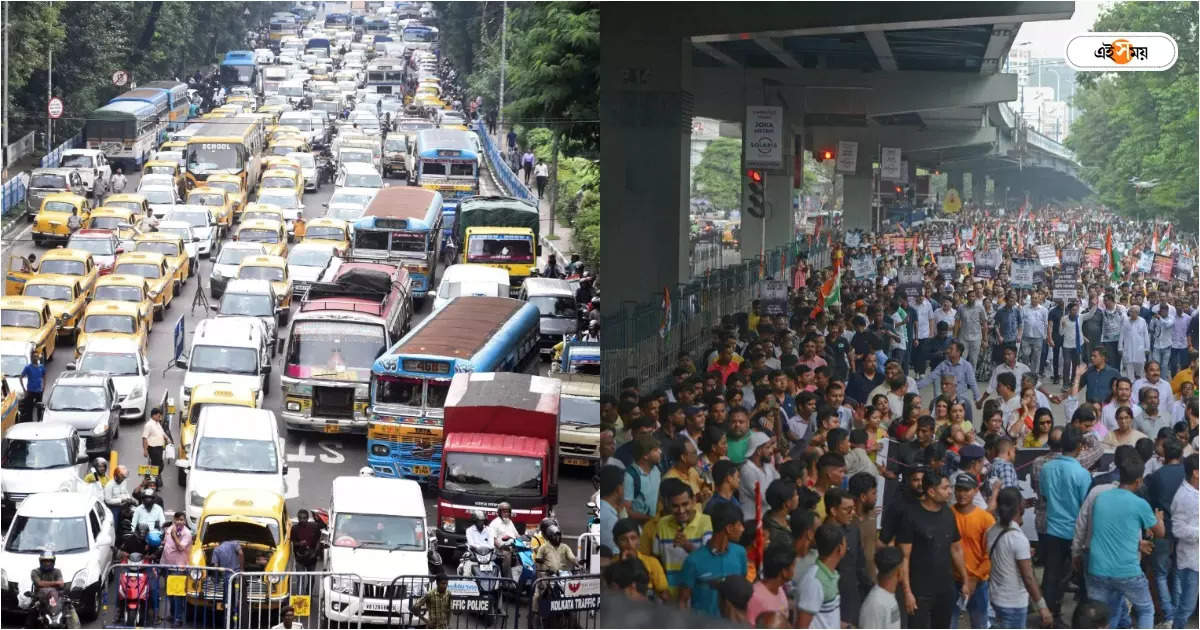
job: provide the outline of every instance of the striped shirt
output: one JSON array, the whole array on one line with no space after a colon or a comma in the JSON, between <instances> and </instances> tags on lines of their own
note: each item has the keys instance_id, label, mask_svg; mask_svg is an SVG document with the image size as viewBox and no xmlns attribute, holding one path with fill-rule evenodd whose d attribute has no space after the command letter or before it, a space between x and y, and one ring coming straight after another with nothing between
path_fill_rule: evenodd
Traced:
<instances>
[{"instance_id":1,"label":"striped shirt","mask_svg":"<svg viewBox=\"0 0 1200 630\"><path fill-rule=\"evenodd\" d=\"M672 515L658 519L653 532L651 548L652 554L660 560L666 573L668 583L672 596L676 596L682 583L682 569L689 552L673 542L681 526ZM712 534L712 522L709 516L697 510L695 516L683 529L685 538L696 548L706 545Z\"/></svg>"}]
</instances>

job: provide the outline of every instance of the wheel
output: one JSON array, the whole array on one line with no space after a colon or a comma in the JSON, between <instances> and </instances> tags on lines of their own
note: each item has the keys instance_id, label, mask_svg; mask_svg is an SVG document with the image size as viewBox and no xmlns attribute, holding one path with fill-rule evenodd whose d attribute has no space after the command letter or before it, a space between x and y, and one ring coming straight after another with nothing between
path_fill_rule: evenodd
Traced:
<instances>
[{"instance_id":1,"label":"wheel","mask_svg":"<svg viewBox=\"0 0 1200 630\"><path fill-rule=\"evenodd\" d=\"M78 604L77 611L81 621L88 623L94 621L98 618L100 609L100 599L101 585L98 583L84 591L83 601Z\"/></svg>"},{"instance_id":2,"label":"wheel","mask_svg":"<svg viewBox=\"0 0 1200 630\"><path fill-rule=\"evenodd\" d=\"M163 309L155 309L152 317L153 321L162 321L164 317Z\"/></svg>"},{"instance_id":3,"label":"wheel","mask_svg":"<svg viewBox=\"0 0 1200 630\"><path fill-rule=\"evenodd\" d=\"M173 284L172 288L174 297L180 295L182 287L182 282L176 280Z\"/></svg>"}]
</instances>

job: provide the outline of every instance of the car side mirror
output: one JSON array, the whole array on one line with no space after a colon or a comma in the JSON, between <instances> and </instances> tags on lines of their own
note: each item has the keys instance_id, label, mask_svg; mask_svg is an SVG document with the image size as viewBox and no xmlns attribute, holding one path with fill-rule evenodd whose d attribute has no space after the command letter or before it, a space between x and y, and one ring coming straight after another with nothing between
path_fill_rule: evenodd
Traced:
<instances>
[{"instance_id":1,"label":"car side mirror","mask_svg":"<svg viewBox=\"0 0 1200 630\"><path fill-rule=\"evenodd\" d=\"M82 452L77 454L76 459L76 464L86 464L89 462L89 458L86 452Z\"/></svg>"},{"instance_id":2,"label":"car side mirror","mask_svg":"<svg viewBox=\"0 0 1200 630\"><path fill-rule=\"evenodd\" d=\"M77 369L77 364L74 362L69 362L65 367L65 369L69 371L73 371Z\"/></svg>"},{"instance_id":3,"label":"car side mirror","mask_svg":"<svg viewBox=\"0 0 1200 630\"><path fill-rule=\"evenodd\" d=\"M173 361L172 365L179 368L188 369L188 359L185 357L179 357Z\"/></svg>"},{"instance_id":4,"label":"car side mirror","mask_svg":"<svg viewBox=\"0 0 1200 630\"><path fill-rule=\"evenodd\" d=\"M213 312L218 312L219 309L219 305L209 304L209 309Z\"/></svg>"},{"instance_id":5,"label":"car side mirror","mask_svg":"<svg viewBox=\"0 0 1200 630\"><path fill-rule=\"evenodd\" d=\"M113 402L110 408L111 410L118 411L122 408L119 402Z\"/></svg>"}]
</instances>

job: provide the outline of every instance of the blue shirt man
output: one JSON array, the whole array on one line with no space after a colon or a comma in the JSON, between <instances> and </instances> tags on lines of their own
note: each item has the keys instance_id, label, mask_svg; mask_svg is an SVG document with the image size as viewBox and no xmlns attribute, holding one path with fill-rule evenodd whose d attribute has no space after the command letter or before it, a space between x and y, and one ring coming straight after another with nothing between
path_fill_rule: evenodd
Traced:
<instances>
[{"instance_id":1,"label":"blue shirt man","mask_svg":"<svg viewBox=\"0 0 1200 630\"><path fill-rule=\"evenodd\" d=\"M998 309L994 317L996 329L1003 343L1016 343L1018 341L1018 334L1022 323L1020 311L1016 306L1016 302L1015 297L1010 296L1005 306Z\"/></svg>"},{"instance_id":2,"label":"blue shirt man","mask_svg":"<svg viewBox=\"0 0 1200 630\"><path fill-rule=\"evenodd\" d=\"M43 393L44 383L45 369L44 365L39 357L35 357L34 361L23 368L21 374L23 386L26 392L39 394Z\"/></svg>"},{"instance_id":3,"label":"blue shirt man","mask_svg":"<svg viewBox=\"0 0 1200 630\"><path fill-rule=\"evenodd\" d=\"M1082 378L1085 389L1085 395L1088 402L1104 403L1111 392L1111 383L1120 377L1120 373L1116 369L1106 365L1106 360L1100 354L1092 353L1093 365L1087 369Z\"/></svg>"},{"instance_id":4,"label":"blue shirt man","mask_svg":"<svg viewBox=\"0 0 1200 630\"><path fill-rule=\"evenodd\" d=\"M242 571L242 566L243 554L240 540L230 540L221 543L212 553L212 560L214 565L221 568L229 569L233 571Z\"/></svg>"},{"instance_id":5,"label":"blue shirt man","mask_svg":"<svg viewBox=\"0 0 1200 630\"><path fill-rule=\"evenodd\" d=\"M736 543L729 542L723 553L715 552L711 542L688 555L682 570L681 585L690 589L692 609L716 617L720 617L719 594L716 587L724 578L733 575L745 576L748 566L747 554L744 547Z\"/></svg>"},{"instance_id":6,"label":"blue shirt man","mask_svg":"<svg viewBox=\"0 0 1200 630\"><path fill-rule=\"evenodd\" d=\"M1070 454L1065 454L1046 463L1041 472L1039 484L1047 505L1047 534L1069 541L1073 538L1079 510L1091 486L1092 478L1074 456L1078 452L1077 448Z\"/></svg>"}]
</instances>

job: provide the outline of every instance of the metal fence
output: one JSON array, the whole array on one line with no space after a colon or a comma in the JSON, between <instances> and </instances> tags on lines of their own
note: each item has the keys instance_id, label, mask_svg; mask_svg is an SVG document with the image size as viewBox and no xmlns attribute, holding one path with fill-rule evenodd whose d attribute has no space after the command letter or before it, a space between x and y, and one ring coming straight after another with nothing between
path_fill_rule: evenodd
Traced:
<instances>
[{"instance_id":1,"label":"metal fence","mask_svg":"<svg viewBox=\"0 0 1200 630\"><path fill-rule=\"evenodd\" d=\"M83 143L83 138L82 131L56 147L41 159L40 166L42 168L58 167L61 161L62 153L66 150L80 147Z\"/></svg>"},{"instance_id":2,"label":"metal fence","mask_svg":"<svg viewBox=\"0 0 1200 630\"><path fill-rule=\"evenodd\" d=\"M500 153L488 133L482 120L477 120L475 124L475 131L480 139L489 162L489 167L509 194L535 204L539 203L537 197L532 192L511 169L508 163Z\"/></svg>"},{"instance_id":3,"label":"metal fence","mask_svg":"<svg viewBox=\"0 0 1200 630\"><path fill-rule=\"evenodd\" d=\"M654 389L665 384L680 352L692 353L700 350L713 326L718 325L724 316L748 311L752 301L760 296L763 280L775 278L790 281L796 263L803 254L810 268L822 268L830 265L830 251L822 245L812 246L797 242L766 252L765 256L746 260L739 264L713 270L687 284L671 288L669 306L662 297L633 306L624 306L617 312L602 318L602 386L605 392L617 393L621 379L634 376L644 388Z\"/></svg>"},{"instance_id":4,"label":"metal fence","mask_svg":"<svg viewBox=\"0 0 1200 630\"><path fill-rule=\"evenodd\" d=\"M444 628L511 628L530 627L527 617L525 625L521 623L521 600L520 583L510 578L484 578L449 575L447 589L450 595L450 612ZM429 607L423 603L417 605L431 589L436 589L436 576L426 575L397 576L385 588L387 592L378 594L387 598L382 615L387 626L414 627L430 624Z\"/></svg>"},{"instance_id":5,"label":"metal fence","mask_svg":"<svg viewBox=\"0 0 1200 630\"><path fill-rule=\"evenodd\" d=\"M24 201L26 194L26 189L21 177L16 176L3 184L2 197L0 200L2 203L2 214L6 216L12 211L14 212L19 211L20 204Z\"/></svg>"},{"instance_id":6,"label":"metal fence","mask_svg":"<svg viewBox=\"0 0 1200 630\"><path fill-rule=\"evenodd\" d=\"M31 153L35 150L35 140L36 132L31 131L21 138L9 144L5 149L5 167L10 167L19 160Z\"/></svg>"},{"instance_id":7,"label":"metal fence","mask_svg":"<svg viewBox=\"0 0 1200 630\"><path fill-rule=\"evenodd\" d=\"M598 624L600 601L600 575L595 575L540 578L534 582L529 618L531 628L597 628Z\"/></svg>"},{"instance_id":8,"label":"metal fence","mask_svg":"<svg viewBox=\"0 0 1200 630\"><path fill-rule=\"evenodd\" d=\"M246 572L234 573L226 599L224 627L228 629L255 628L268 628L280 623L283 607L290 606L297 622L306 628L334 628L338 629L361 628L364 616L349 603L369 603L372 584L355 574L316 571L264 572Z\"/></svg>"},{"instance_id":9,"label":"metal fence","mask_svg":"<svg viewBox=\"0 0 1200 630\"><path fill-rule=\"evenodd\" d=\"M105 587L100 595L100 624L106 628L155 627L218 628L226 626L225 595L231 571L214 567L131 564L117 564L110 568Z\"/></svg>"}]
</instances>

